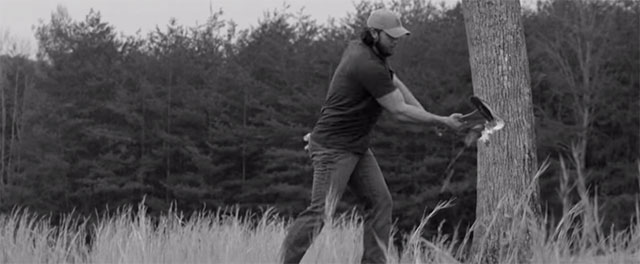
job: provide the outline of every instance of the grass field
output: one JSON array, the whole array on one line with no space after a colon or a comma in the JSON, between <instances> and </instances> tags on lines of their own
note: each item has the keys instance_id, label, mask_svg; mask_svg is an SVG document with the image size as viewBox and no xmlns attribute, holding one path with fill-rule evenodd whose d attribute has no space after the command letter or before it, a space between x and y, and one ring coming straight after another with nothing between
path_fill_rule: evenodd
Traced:
<instances>
[{"instance_id":1,"label":"grass field","mask_svg":"<svg viewBox=\"0 0 640 264\"><path fill-rule=\"evenodd\" d=\"M55 227L49 225L47 220L22 211L0 217L0 263L276 263L280 244L285 235L288 222L267 211L260 219L252 221L232 210L198 214L186 221L176 213L169 213L153 223L144 213L142 205L135 214L131 209L123 210L115 216L103 219L94 224L68 217L61 226ZM561 226L556 230L547 230L529 220L526 227L531 231L533 241L531 263L640 263L640 228L637 224L628 230L604 236L594 229L589 232L571 232ZM345 215L327 225L304 258L302 263L358 263L362 251L361 242L362 225L357 216ZM468 256L465 247L459 247L469 241L453 241L443 234L429 241L420 237L420 228L430 220L428 215L413 232L402 236L406 245L401 253L394 247L389 248L389 263L475 263L474 258ZM502 263L513 263L514 257L507 254L500 257ZM94 234L92 243L86 243L85 238L88 232ZM436 211L446 206L444 202ZM575 207L574 213L580 211Z\"/></svg>"},{"instance_id":2,"label":"grass field","mask_svg":"<svg viewBox=\"0 0 640 264\"><path fill-rule=\"evenodd\" d=\"M261 213L260 217L242 215L233 209L202 213L185 218L173 210L153 221L147 216L145 207L141 204L136 208L126 208L110 216L92 222L69 214L59 225L51 226L50 219L37 216L25 210L17 210L9 214L0 215L0 263L276 263L281 242L284 238L289 221L282 219L270 211ZM498 257L499 263L519 263L517 253L523 251L521 240L524 234L532 240L526 251L531 252L525 261L532 263L640 263L640 206L636 205L633 223L627 230L606 232L601 227L597 200L587 197L584 186L577 188L581 198L578 203L567 208L563 217L557 224L549 225L545 219L536 219L525 211L503 232L501 252ZM422 230L438 211L453 205L449 202L443 202L421 221L411 233L393 235L405 242L402 250L391 246L388 250L388 263L478 263L482 255L469 253L469 237L458 240L441 233L428 241L422 237ZM303 259L303 263L359 263L361 253L362 221L354 214L346 214L329 221ZM483 238L477 238L483 246ZM523 201L529 198L525 195Z\"/></svg>"}]
</instances>

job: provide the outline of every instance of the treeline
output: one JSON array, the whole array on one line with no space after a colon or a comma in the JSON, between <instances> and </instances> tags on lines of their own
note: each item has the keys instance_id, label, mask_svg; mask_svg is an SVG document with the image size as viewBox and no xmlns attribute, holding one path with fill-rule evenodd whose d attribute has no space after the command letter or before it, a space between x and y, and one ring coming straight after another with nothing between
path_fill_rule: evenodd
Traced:
<instances>
[{"instance_id":1,"label":"treeline","mask_svg":"<svg viewBox=\"0 0 640 264\"><path fill-rule=\"evenodd\" d=\"M348 40L357 38L369 11L382 5L361 2L348 17L322 25L305 15L284 9L271 12L255 27L240 31L219 12L212 14L203 25L184 26L173 20L151 32L125 37L93 10L81 21L72 20L62 7L53 13L50 20L37 25L38 53L36 61L21 55L5 55L0 58L2 133L0 153L0 210L6 212L19 205L40 212L78 212L87 214L144 201L152 213L164 212L175 202L178 209L188 212L234 205L255 211L271 206L284 216L300 212L308 203L313 172L301 137L313 127L333 72ZM584 175L591 194L598 199L606 223L626 227L638 198L640 174L639 167L639 28L640 6L637 1L553 0L523 11L535 108L539 160L549 157L553 164L540 181L541 206L553 216L558 216L572 199L579 199L574 189L559 189L563 181L574 187L578 174ZM385 116L376 129L373 148L394 196L397 225L402 228L411 227L440 200L456 197L456 206L439 215L438 221L447 219L447 228L473 222L475 209L475 150L467 150L455 165L451 184L443 188L445 166L462 147L461 136L431 127L406 126ZM412 35L402 42L391 62L395 70L428 110L441 115L472 110L466 101L472 92L463 11L459 5L450 9L416 0L397 2L387 6L399 12Z\"/></svg>"}]
</instances>

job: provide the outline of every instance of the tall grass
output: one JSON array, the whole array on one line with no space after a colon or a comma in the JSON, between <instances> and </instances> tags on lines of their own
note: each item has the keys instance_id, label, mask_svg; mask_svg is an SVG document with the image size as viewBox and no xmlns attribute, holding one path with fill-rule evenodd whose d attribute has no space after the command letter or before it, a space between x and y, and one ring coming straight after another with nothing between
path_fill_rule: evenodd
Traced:
<instances>
[{"instance_id":1,"label":"tall grass","mask_svg":"<svg viewBox=\"0 0 640 264\"><path fill-rule=\"evenodd\" d=\"M259 220L250 221L251 217L232 211L220 211L212 214L201 213L186 220L176 213L167 214L154 223L143 213L132 214L132 210L126 209L116 216L104 219L89 227L87 222L68 219L56 227L49 225L47 219L39 218L25 211L16 211L0 218L0 263L276 263L280 244L285 235L287 222L267 211ZM531 263L640 263L640 225L636 224L625 231L613 233L598 238L595 244L577 232L571 230L562 223L554 230L546 230L544 225L531 221L511 227L532 230L532 253ZM477 263L476 258L468 256L469 235L460 241L441 233L435 239L427 240L422 237L422 230L437 211L452 205L448 202L440 204L431 214L425 217L414 231L404 236L405 246L401 253L391 244L388 250L389 263ZM358 263L362 250L361 239L363 230L361 219L350 213L327 224L303 259L303 263ZM580 214L582 208L574 207L563 221L567 223ZM513 263L514 255L500 255L500 263ZM85 238L89 232L93 238L89 244ZM636 214L640 216L640 210L636 207Z\"/></svg>"},{"instance_id":2,"label":"tall grass","mask_svg":"<svg viewBox=\"0 0 640 264\"><path fill-rule=\"evenodd\" d=\"M212 212L203 212L187 217L173 210L157 219L150 219L145 212L146 208L142 204L137 208L126 208L111 216L105 216L95 222L69 215L56 226L49 224L51 219L39 217L26 210L16 210L9 214L0 216L0 263L277 263L280 246L289 223L269 210L259 216L240 214L238 210L231 209ZM534 263L640 263L640 206L636 205L634 222L627 230L606 232L601 229L597 200L582 193L578 203L572 205L567 202L563 217L557 224L551 226L546 219L537 219L525 210L507 229L501 239L505 246L497 258L499 263L521 263L518 254L525 244L530 254L525 262ZM422 236L423 230L437 212L453 205L452 200L441 203L423 219L413 231L407 234L393 234L405 242L402 251L390 244L387 253L389 263L479 263L483 256L470 254L470 232L462 239L439 232L436 237L428 240ZM362 219L354 213L348 213L329 221L303 259L303 263L358 263L362 252ZM526 244L520 243L526 234L531 243ZM567 195L572 187L568 185L561 188ZM564 164L564 177L571 178ZM577 187L578 192L586 192L587 188ZM520 204L526 204L528 198L524 196ZM485 238L479 237L481 245Z\"/></svg>"},{"instance_id":3,"label":"tall grass","mask_svg":"<svg viewBox=\"0 0 640 264\"><path fill-rule=\"evenodd\" d=\"M251 221L252 217L241 215L236 211L221 211L214 213L200 213L186 220L176 212L160 217L157 222L152 222L145 214L142 206L135 215L131 209L125 209L117 216L102 219L98 223L90 225L85 221L78 221L68 218L60 225L52 227L47 219L40 218L26 211L15 211L11 214L0 217L0 263L277 263L279 247L285 235L287 222L268 211L260 219ZM574 206L555 229L547 230L544 224L534 221L521 222L510 227L516 233L523 229L529 230L532 237L532 253L531 263L640 263L640 226L637 222L627 230L612 233L606 236L593 234L596 240L591 242L590 232L605 232L590 230L585 237L581 231L584 226L575 223L569 226L585 210L580 206ZM452 205L448 202L439 205L431 214L424 218L414 231L404 236L405 248L400 252L392 245L388 246L389 263L476 263L476 258L468 256L469 235L460 241L441 233L435 239L427 240L422 237L422 230L437 211ZM363 230L361 219L351 213L328 223L303 259L304 263L358 263L362 251L361 240ZM505 254L500 257L500 263L513 263L514 255ZM90 234L92 238L89 243L85 237ZM640 209L636 207L636 216L640 215ZM513 236L515 245L519 237Z\"/></svg>"}]
</instances>

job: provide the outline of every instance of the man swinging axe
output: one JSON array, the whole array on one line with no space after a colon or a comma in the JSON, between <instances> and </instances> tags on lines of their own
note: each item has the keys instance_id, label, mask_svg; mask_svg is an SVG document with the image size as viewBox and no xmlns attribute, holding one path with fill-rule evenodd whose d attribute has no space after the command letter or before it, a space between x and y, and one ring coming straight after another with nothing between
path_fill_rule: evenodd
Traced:
<instances>
[{"instance_id":1,"label":"man swinging axe","mask_svg":"<svg viewBox=\"0 0 640 264\"><path fill-rule=\"evenodd\" d=\"M348 185L360 198L365 210L362 263L386 263L385 253L390 234L392 222L392 198L380 168L373 153L369 148L370 134L382 111L386 110L399 120L415 124L444 125L455 130L464 124L459 120L463 115L456 113L446 116L436 115L425 110L394 72L388 63L388 58L393 55L398 42L411 33L401 24L399 15L387 9L379 9L371 13L359 40L351 41L346 48L332 78L320 115L309 137L308 152L311 158L314 171L310 205L302 212L289 228L280 253L280 261L284 263L299 263L313 240L324 224L325 214L331 216L327 201L338 201Z\"/></svg>"}]
</instances>

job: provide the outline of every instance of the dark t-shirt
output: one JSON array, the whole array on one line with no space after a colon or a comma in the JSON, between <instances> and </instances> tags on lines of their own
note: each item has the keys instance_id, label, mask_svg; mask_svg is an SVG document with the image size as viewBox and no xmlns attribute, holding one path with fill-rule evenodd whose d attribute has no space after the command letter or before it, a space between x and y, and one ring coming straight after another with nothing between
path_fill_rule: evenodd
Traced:
<instances>
[{"instance_id":1,"label":"dark t-shirt","mask_svg":"<svg viewBox=\"0 0 640 264\"><path fill-rule=\"evenodd\" d=\"M379 56L369 47L360 41L351 41L342 56L340 63L336 69L327 94L326 99L321 111L321 115L315 126L311 136L312 140L325 147L346 150L358 153L364 153L369 146L370 133L384 108L375 100L395 90L393 83L393 72L385 59Z\"/></svg>"}]
</instances>

